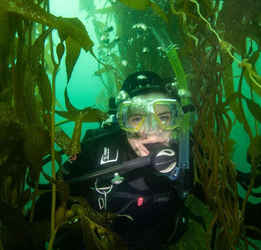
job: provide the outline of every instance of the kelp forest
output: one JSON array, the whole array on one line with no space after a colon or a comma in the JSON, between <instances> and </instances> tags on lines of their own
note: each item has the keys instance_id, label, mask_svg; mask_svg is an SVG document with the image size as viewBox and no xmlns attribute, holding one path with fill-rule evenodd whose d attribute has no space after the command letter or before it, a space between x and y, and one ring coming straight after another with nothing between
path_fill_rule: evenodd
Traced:
<instances>
[{"instance_id":1,"label":"kelp forest","mask_svg":"<svg viewBox=\"0 0 261 250\"><path fill-rule=\"evenodd\" d=\"M70 100L67 89L80 53L86 53L89 58L94 58L97 62L97 70L93 73L103 81L106 90L101 93L101 99L105 92L110 97L115 97L119 91L124 79L130 74L139 70L151 70L175 84L176 77L168 56L154 35L163 30L175 47L186 74L190 92L190 100L195 108L195 122L191 122L191 131L194 136L193 154L195 178L194 182L202 185L206 200L205 213L206 231L202 234L196 233L197 227L189 231L196 242L193 249L260 249L246 235L246 230L252 230L261 235L260 230L244 223L246 203L251 195L259 195L253 190L256 176L260 174L261 148L260 126L261 120L261 73L257 66L260 61L261 21L261 3L257 0L164 0L101 0L103 8L95 8L92 1L80 1L82 8L86 8L87 17L94 29L98 41L95 45L88 33L88 28L77 18L68 18L51 14L48 0L0 0L0 250L19 249L39 249L46 244L46 249L52 249L57 232L61 230L78 230L83 233L85 249L126 249L122 240L107 225L118 215L107 212L99 213L90 206L83 197L70 197L70 186L62 180L64 176L56 174L55 165L61 166L63 162L55 144L68 156L81 152L80 140L82 124L105 121L108 117L107 111L96 106L77 109ZM248 161L247 172L251 174L251 182L244 186L243 204L239 205L239 195L236 171L238 162L232 156L238 144L230 135L237 128L248 138L244 153ZM34 222L35 203L38 197L47 192L52 192L52 209L50 213L50 220ZM58 110L56 104L56 87L61 83L55 80L60 68L66 68L67 82L64 91L66 111ZM74 129L71 138L61 129L56 129L62 124L55 121L57 116L65 117L65 122L74 121ZM40 175L51 183L51 188L44 190L38 188ZM48 173L43 165L43 160L47 157L51 158L52 173ZM189 249L186 240L169 249ZM53 37L55 32L59 38L59 43L55 43ZM188 207L196 206L197 202L188 202ZM69 201L75 203L71 207L65 206ZM56 206L57 195L61 203ZM88 88L95 88L90 81Z\"/></svg>"}]
</instances>

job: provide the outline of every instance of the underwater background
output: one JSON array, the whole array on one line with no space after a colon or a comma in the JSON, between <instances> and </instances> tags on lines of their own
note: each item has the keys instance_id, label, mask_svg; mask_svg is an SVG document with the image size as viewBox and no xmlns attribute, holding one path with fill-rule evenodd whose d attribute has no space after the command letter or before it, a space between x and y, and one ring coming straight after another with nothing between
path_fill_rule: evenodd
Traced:
<instances>
[{"instance_id":1,"label":"underwater background","mask_svg":"<svg viewBox=\"0 0 261 250\"><path fill-rule=\"evenodd\" d=\"M261 98L261 71L260 44L261 2L257 0L246 1L240 0L215 1L211 0L178 0L174 1L162 0L151 1L147 0L74 0L11 1L1 0L0 7L0 40L1 57L0 68L0 119L1 125L0 140L0 171L1 199L3 203L0 208L1 218L1 230L6 227L10 229L7 234L2 231L0 249L26 249L19 238L9 245L12 234L20 235L21 231L13 229L23 225L22 217L17 224L3 217L10 218L18 213L25 214L27 208L32 208L35 200L42 193L31 190L25 182L28 174L35 184L51 182L58 186L58 192L64 191L67 187L57 183L53 174L66 159L70 155L80 152L80 141L87 129L98 128L107 118L109 98L116 97L125 78L130 74L139 70L151 70L173 83L177 81L175 72L169 55L157 39L157 34L163 34L170 45L174 46L185 72L191 94L191 101L195 106L196 110L191 118L191 131L197 135L193 154L200 174L197 178L209 195L207 199L208 210L190 197L187 202L193 212L200 215L205 215L208 228L207 232L198 230L196 222L191 222L190 229L181 243L170 249L190 249L188 244L198 247L192 249L209 249L205 239L210 239L214 220L219 222L218 236L216 249L261 249L261 243L244 237L243 210L238 209L237 198L238 194L245 199L254 203L259 203L261 188L253 188L255 176L260 173L261 147ZM251 173L253 182L247 184L243 187L236 182L235 168L246 173ZM32 236L35 248L46 239L39 239L28 229ZM42 160L51 155L53 160L42 167ZM204 180L205 173L210 169L216 174ZM203 148L203 156L198 156L199 148ZM66 153L61 156L57 152L61 149ZM39 225L35 225L34 231L40 230ZM222 217L222 209L226 217ZM216 177L218 183L213 182Z\"/></svg>"}]
</instances>

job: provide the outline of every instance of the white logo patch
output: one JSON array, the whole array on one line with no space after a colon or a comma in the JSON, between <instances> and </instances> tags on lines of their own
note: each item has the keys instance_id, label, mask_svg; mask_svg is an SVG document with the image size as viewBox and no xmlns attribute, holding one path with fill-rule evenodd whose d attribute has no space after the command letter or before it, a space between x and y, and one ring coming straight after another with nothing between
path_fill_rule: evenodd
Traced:
<instances>
[{"instance_id":1,"label":"white logo patch","mask_svg":"<svg viewBox=\"0 0 261 250\"><path fill-rule=\"evenodd\" d=\"M105 164L112 162L116 162L118 159L118 149L116 153L116 158L114 159L110 159L110 149L106 147L104 147L104 152L101 158L100 164L102 165Z\"/></svg>"}]
</instances>

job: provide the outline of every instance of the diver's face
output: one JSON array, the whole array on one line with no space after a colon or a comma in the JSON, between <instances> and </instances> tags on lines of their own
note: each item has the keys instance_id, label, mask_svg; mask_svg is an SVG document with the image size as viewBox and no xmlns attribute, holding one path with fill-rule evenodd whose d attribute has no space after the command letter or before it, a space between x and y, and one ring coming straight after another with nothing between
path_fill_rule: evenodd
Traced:
<instances>
[{"instance_id":1,"label":"diver's face","mask_svg":"<svg viewBox=\"0 0 261 250\"><path fill-rule=\"evenodd\" d=\"M172 134L173 130L165 130L164 127L167 127L171 122L172 118L172 114L170 109L168 105L157 105L152 109L149 105L150 102L159 99L169 99L166 95L158 93L152 93L132 98L138 100L142 100L139 105L148 105L144 108L140 108L131 110L128 114L128 123L131 127L136 128L142 121L142 125L138 131L128 131L127 134L128 140L130 144L136 153L140 156L146 156L151 152L146 148L146 144L161 143L167 146L172 138ZM140 111L143 110L143 112ZM146 112L146 114L143 113Z\"/></svg>"},{"instance_id":2,"label":"diver's face","mask_svg":"<svg viewBox=\"0 0 261 250\"><path fill-rule=\"evenodd\" d=\"M129 106L127 116L127 122L133 131L130 130L131 133L135 132L135 135L144 138L150 136L156 136L164 132L164 128L168 126L171 122L172 118L172 113L169 105L161 102L156 105L152 105L151 103L156 100L163 100L169 98L163 94L157 93L152 93L150 94L137 96L132 99L132 103Z\"/></svg>"},{"instance_id":3,"label":"diver's face","mask_svg":"<svg viewBox=\"0 0 261 250\"><path fill-rule=\"evenodd\" d=\"M165 127L166 126L171 123L171 117L172 117L170 108L166 105L162 104L160 104L154 107L156 108L150 112L149 110L144 114L135 114L130 116L129 119L129 123L134 127L139 125L142 119L144 119L143 123L141 127L137 133L140 137L146 137L150 135L156 135L161 134L164 130L164 129L161 125L162 123ZM146 107L149 109L152 107Z\"/></svg>"}]
</instances>

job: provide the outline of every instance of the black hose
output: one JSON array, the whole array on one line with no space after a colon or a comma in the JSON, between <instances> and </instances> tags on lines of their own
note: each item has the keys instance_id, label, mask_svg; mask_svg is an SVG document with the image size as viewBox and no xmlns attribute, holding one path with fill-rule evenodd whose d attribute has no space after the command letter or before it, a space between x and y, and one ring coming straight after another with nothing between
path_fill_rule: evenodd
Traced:
<instances>
[{"instance_id":1,"label":"black hose","mask_svg":"<svg viewBox=\"0 0 261 250\"><path fill-rule=\"evenodd\" d=\"M136 169L141 167L146 166L150 164L150 156L144 156L146 157L142 157L136 158L127 162L108 168L92 173L78 177L69 180L65 180L65 182L69 184L73 184L85 181L89 179L100 177L100 176L116 172L122 171L124 172L130 170Z\"/></svg>"}]
</instances>

